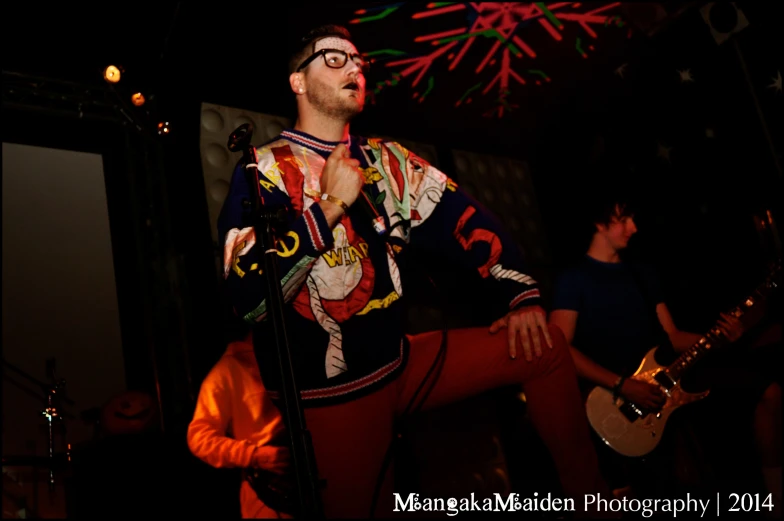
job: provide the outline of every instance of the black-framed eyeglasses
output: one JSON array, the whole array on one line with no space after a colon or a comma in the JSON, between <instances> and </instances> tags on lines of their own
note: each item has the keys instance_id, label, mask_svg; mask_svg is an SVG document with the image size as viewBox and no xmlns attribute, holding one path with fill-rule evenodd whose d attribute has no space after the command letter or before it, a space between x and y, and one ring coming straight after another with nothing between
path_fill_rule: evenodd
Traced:
<instances>
[{"instance_id":1,"label":"black-framed eyeglasses","mask_svg":"<svg viewBox=\"0 0 784 521\"><path fill-rule=\"evenodd\" d=\"M345 66L349 58L362 69L363 73L367 73L369 68L369 64L360 54L348 53L344 51L336 49L321 49L310 56L297 68L296 72L299 72L318 57L323 56L326 66L335 69L339 69Z\"/></svg>"}]
</instances>

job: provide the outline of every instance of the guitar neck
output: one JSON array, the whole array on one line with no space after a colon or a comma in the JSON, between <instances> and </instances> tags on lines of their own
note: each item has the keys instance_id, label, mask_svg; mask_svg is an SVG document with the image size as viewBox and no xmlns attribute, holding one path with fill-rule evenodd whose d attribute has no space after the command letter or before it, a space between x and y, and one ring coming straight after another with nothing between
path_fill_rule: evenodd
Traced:
<instances>
[{"instance_id":1,"label":"guitar neck","mask_svg":"<svg viewBox=\"0 0 784 521\"><path fill-rule=\"evenodd\" d=\"M693 345L679 356L665 371L675 383L695 364L710 352L730 343L722 331L717 320L715 325ZM779 286L769 276L769 278L729 313L743 322L743 317L753 308L764 304L772 291Z\"/></svg>"}]
</instances>

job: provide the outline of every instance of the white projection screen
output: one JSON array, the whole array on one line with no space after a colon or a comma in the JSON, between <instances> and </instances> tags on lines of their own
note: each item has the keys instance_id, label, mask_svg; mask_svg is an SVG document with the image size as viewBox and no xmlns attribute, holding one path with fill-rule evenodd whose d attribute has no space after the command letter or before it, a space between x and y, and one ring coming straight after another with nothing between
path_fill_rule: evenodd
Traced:
<instances>
[{"instance_id":1,"label":"white projection screen","mask_svg":"<svg viewBox=\"0 0 784 521\"><path fill-rule=\"evenodd\" d=\"M2 349L4 362L2 428L3 456L46 456L48 452L48 435L42 413L44 392L36 383L8 367L7 363L41 382L47 383L46 360L54 357L58 377L66 380L67 395L76 403L62 410L74 417L65 420L67 441L75 447L93 437L92 427L79 419L82 412L105 403L110 397L126 389L125 371L102 155L3 142L2 155ZM27 495L27 507L42 517L65 517L63 491L59 487L51 499L49 495L47 469L39 469L37 479L31 467L3 467L3 488L16 487ZM63 450L59 435L57 450Z\"/></svg>"}]
</instances>

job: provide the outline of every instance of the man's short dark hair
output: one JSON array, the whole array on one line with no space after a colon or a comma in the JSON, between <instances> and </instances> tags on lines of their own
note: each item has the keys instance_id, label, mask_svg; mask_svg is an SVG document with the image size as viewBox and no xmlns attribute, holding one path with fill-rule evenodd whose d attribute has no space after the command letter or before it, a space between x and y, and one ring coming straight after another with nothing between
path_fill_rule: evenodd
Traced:
<instances>
[{"instance_id":1,"label":"man's short dark hair","mask_svg":"<svg viewBox=\"0 0 784 521\"><path fill-rule=\"evenodd\" d=\"M583 194L581 205L582 225L586 238L593 237L597 225L609 225L614 218L634 216L638 208L635 195L632 188L632 174L628 170L615 167L601 166L590 169L588 181L590 187Z\"/></svg>"},{"instance_id":2,"label":"man's short dark hair","mask_svg":"<svg viewBox=\"0 0 784 521\"><path fill-rule=\"evenodd\" d=\"M611 193L604 197L600 197L594 201L594 205L588 209L586 223L595 228L596 225L609 225L614 218L630 217L635 215L635 209L633 204L625 194L621 193Z\"/></svg>"},{"instance_id":3,"label":"man's short dark hair","mask_svg":"<svg viewBox=\"0 0 784 521\"><path fill-rule=\"evenodd\" d=\"M288 67L289 74L294 73L301 63L313 54L316 42L327 37L339 37L350 41L351 37L350 32L344 27L338 25L328 24L316 28L308 32L297 44L293 50L289 60Z\"/></svg>"}]
</instances>

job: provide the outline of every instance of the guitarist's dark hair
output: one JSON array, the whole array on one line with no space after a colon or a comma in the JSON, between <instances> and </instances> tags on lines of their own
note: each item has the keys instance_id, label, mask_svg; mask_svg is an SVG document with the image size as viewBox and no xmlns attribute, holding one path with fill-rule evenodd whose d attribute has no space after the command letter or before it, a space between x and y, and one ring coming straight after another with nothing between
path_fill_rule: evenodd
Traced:
<instances>
[{"instance_id":1,"label":"guitarist's dark hair","mask_svg":"<svg viewBox=\"0 0 784 521\"><path fill-rule=\"evenodd\" d=\"M605 225L609 225L614 218L633 217L636 212L636 207L629 197L619 193L604 197L600 197L596 205L589 209L587 213L588 222L592 227L592 231L596 232L596 226L600 224Z\"/></svg>"},{"instance_id":2,"label":"guitarist's dark hair","mask_svg":"<svg viewBox=\"0 0 784 521\"><path fill-rule=\"evenodd\" d=\"M618 218L635 215L639 208L631 181L631 174L627 169L605 164L599 164L591 167L588 171L586 182L587 186L580 204L580 220L581 238L587 247L597 230L597 225L608 225L614 218Z\"/></svg>"}]
</instances>

